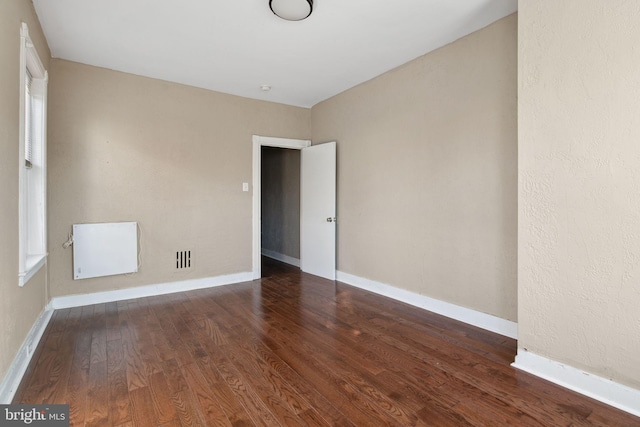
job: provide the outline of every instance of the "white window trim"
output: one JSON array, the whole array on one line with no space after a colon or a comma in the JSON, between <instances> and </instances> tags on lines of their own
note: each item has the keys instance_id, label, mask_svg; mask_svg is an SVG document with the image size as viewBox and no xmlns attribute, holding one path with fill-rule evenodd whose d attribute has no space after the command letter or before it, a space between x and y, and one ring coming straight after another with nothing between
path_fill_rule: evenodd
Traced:
<instances>
[{"instance_id":1,"label":"white window trim","mask_svg":"<svg viewBox=\"0 0 640 427\"><path fill-rule=\"evenodd\" d=\"M47 232L46 179L47 173L46 169L47 97L48 74L41 61L29 34L27 23L22 23L20 31L20 92L19 105L20 109L19 122L19 249L19 276L18 284L22 287L46 264ZM39 196L43 199L42 222L41 249L40 253L28 253L28 241L26 217L27 213L27 171L25 167L25 94L26 72L27 68L35 80L40 80L44 86L42 92L43 102L41 138L42 144L42 166L40 191Z\"/></svg>"}]
</instances>

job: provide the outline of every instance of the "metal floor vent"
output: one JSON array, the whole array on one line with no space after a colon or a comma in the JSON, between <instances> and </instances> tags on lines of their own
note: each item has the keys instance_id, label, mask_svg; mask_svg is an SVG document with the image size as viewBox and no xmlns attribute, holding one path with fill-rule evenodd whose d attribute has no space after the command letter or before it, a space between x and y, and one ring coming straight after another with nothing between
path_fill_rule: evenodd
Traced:
<instances>
[{"instance_id":1,"label":"metal floor vent","mask_svg":"<svg viewBox=\"0 0 640 427\"><path fill-rule=\"evenodd\" d=\"M189 250L185 251L180 251L176 252L176 269L186 269L191 268L191 252L192 251Z\"/></svg>"}]
</instances>

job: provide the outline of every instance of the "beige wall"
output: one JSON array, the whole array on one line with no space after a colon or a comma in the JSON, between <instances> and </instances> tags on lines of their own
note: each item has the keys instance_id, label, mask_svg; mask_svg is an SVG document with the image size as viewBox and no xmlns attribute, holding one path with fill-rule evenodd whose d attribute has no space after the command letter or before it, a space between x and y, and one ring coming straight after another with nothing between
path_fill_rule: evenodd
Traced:
<instances>
[{"instance_id":1,"label":"beige wall","mask_svg":"<svg viewBox=\"0 0 640 427\"><path fill-rule=\"evenodd\" d=\"M568 1L541 0L533 2L520 2L519 53L519 347L633 387L640 388L640 181L640 48L640 3L618 0L574 0Z\"/></svg>"},{"instance_id":2,"label":"beige wall","mask_svg":"<svg viewBox=\"0 0 640 427\"><path fill-rule=\"evenodd\" d=\"M252 192L242 192L242 182L252 182L252 134L306 139L310 137L310 110L227 95L60 60L53 60L51 70L49 132L50 285L52 296L102 291L137 286L252 271ZM74 223L108 222L137 221L141 228L141 268L137 274L73 281L72 276L72 250L61 247ZM194 261L191 270L176 270L175 253L181 250L191 250Z\"/></svg>"},{"instance_id":3,"label":"beige wall","mask_svg":"<svg viewBox=\"0 0 640 427\"><path fill-rule=\"evenodd\" d=\"M0 245L0 379L2 379L36 319L45 306L46 288L46 267L42 269L22 288L18 287L18 160L19 138L19 98L20 88L19 63L20 31L21 22L27 22L31 38L45 67L49 65L50 52L31 2L27 0L0 1L0 234L2 241Z\"/></svg>"},{"instance_id":4,"label":"beige wall","mask_svg":"<svg viewBox=\"0 0 640 427\"><path fill-rule=\"evenodd\" d=\"M314 143L336 139L338 144L338 270L516 321L516 267L517 131L516 98L517 16L512 15L460 40L312 107L312 132Z\"/></svg>"},{"instance_id":5,"label":"beige wall","mask_svg":"<svg viewBox=\"0 0 640 427\"><path fill-rule=\"evenodd\" d=\"M271 147L263 146L262 151L261 173L262 190L261 194L262 200L261 212L262 226L262 248L297 259L300 259L300 170L301 154L300 150Z\"/></svg>"}]
</instances>

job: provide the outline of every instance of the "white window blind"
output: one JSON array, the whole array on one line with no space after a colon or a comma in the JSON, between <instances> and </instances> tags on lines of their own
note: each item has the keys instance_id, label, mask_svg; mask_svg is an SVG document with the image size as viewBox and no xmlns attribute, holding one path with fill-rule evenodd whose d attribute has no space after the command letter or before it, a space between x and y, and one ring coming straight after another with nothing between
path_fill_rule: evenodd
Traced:
<instances>
[{"instance_id":1,"label":"white window blind","mask_svg":"<svg viewBox=\"0 0 640 427\"><path fill-rule=\"evenodd\" d=\"M32 91L31 89L33 78L31 74L27 69L25 77L25 150L25 165L27 168L31 168L33 159L33 121L34 123L32 103L33 105Z\"/></svg>"}]
</instances>

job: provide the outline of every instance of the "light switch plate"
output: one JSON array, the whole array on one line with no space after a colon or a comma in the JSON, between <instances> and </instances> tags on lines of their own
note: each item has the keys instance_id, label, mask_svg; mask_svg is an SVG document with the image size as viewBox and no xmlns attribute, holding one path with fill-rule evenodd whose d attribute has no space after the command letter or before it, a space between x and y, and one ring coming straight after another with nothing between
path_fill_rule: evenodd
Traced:
<instances>
[{"instance_id":1,"label":"light switch plate","mask_svg":"<svg viewBox=\"0 0 640 427\"><path fill-rule=\"evenodd\" d=\"M248 192L249 190L249 184L246 182L245 181L242 185L243 192Z\"/></svg>"}]
</instances>

